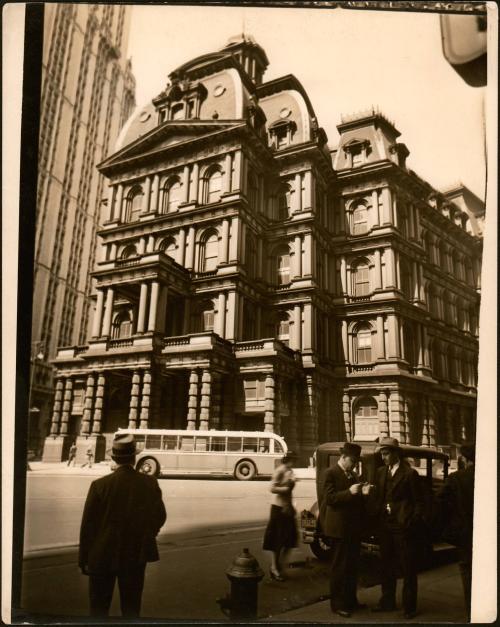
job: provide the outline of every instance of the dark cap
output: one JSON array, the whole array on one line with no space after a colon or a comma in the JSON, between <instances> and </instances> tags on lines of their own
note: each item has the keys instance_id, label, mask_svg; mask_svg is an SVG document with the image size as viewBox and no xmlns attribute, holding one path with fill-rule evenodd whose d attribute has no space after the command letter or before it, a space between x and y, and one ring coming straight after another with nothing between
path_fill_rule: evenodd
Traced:
<instances>
[{"instance_id":1,"label":"dark cap","mask_svg":"<svg viewBox=\"0 0 500 627\"><path fill-rule=\"evenodd\" d=\"M361 446L357 444L350 442L345 442L343 446L340 451L343 455L359 459L361 455Z\"/></svg>"},{"instance_id":2,"label":"dark cap","mask_svg":"<svg viewBox=\"0 0 500 627\"><path fill-rule=\"evenodd\" d=\"M124 433L122 434L116 434L112 444L112 459L118 459L127 458L136 455L136 447L135 440L133 435Z\"/></svg>"},{"instance_id":3,"label":"dark cap","mask_svg":"<svg viewBox=\"0 0 500 627\"><path fill-rule=\"evenodd\" d=\"M475 460L475 447L474 443L469 442L466 442L462 443L459 449L460 454L468 460L474 462Z\"/></svg>"}]
</instances>

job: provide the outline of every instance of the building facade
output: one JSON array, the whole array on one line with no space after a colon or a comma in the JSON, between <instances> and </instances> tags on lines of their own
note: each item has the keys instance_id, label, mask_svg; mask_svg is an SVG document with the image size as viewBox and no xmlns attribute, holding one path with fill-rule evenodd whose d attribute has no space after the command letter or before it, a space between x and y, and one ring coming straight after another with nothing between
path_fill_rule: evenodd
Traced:
<instances>
[{"instance_id":1,"label":"building facade","mask_svg":"<svg viewBox=\"0 0 500 627\"><path fill-rule=\"evenodd\" d=\"M35 241L34 298L32 336L29 448L39 452L49 431L54 387L52 360L56 356L57 346L85 342L92 308L90 272L95 263L96 235L101 220L101 201L105 180L94 167L109 153L123 124L129 117L135 105L135 83L129 62L125 57L129 33L130 7L122 6L47 3L44 7L44 44L42 64L42 88L40 113L39 170Z\"/></svg>"},{"instance_id":2,"label":"building facade","mask_svg":"<svg viewBox=\"0 0 500 627\"><path fill-rule=\"evenodd\" d=\"M477 208L461 208L406 167L408 151L394 125L376 110L341 120L339 146L331 151L304 88L292 74L265 83L262 78L268 62L265 52L250 36L233 37L221 51L199 57L172 72L165 90L126 123L113 153L98 166L108 180L107 217L99 232L101 253L94 274L96 289L92 328L87 343L59 349L55 363L57 373L51 432L45 443L44 459L61 459L75 437L81 456L90 444L98 460L104 457L117 427L213 428L277 431L306 462L319 442L331 440L369 440L388 433L407 443L444 447L474 433L481 239L472 227L483 219Z\"/></svg>"}]
</instances>

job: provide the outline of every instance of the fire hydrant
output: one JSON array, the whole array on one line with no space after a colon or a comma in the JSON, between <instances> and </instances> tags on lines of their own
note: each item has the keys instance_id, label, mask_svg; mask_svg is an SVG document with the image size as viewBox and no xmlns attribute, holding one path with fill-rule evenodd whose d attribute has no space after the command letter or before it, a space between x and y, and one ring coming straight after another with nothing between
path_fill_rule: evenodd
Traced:
<instances>
[{"instance_id":1,"label":"fire hydrant","mask_svg":"<svg viewBox=\"0 0 500 627\"><path fill-rule=\"evenodd\" d=\"M255 557L250 554L248 548L244 548L242 553L235 558L232 565L226 570L226 574L231 583L231 590L230 595L222 599L216 599L222 610L231 620L257 620L258 590L258 582L263 578L264 574Z\"/></svg>"}]
</instances>

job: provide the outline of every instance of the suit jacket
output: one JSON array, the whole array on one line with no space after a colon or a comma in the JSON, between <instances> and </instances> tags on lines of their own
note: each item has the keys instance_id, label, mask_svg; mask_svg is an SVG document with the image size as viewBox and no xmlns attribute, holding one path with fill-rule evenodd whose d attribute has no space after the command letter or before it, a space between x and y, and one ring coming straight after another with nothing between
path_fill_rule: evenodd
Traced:
<instances>
[{"instance_id":1,"label":"suit jacket","mask_svg":"<svg viewBox=\"0 0 500 627\"><path fill-rule=\"evenodd\" d=\"M392 479L393 484L390 502L391 508L390 525L405 531L421 529L423 524L425 513L425 502L418 472L411 467L402 459ZM375 480L376 490L375 494L376 502L376 512L380 520L388 520L385 515L385 491L387 478L390 471L388 467L383 466L377 469Z\"/></svg>"},{"instance_id":2,"label":"suit jacket","mask_svg":"<svg viewBox=\"0 0 500 627\"><path fill-rule=\"evenodd\" d=\"M361 535L362 524L364 513L363 495L352 495L348 488L360 480L354 474L352 479L348 479L342 468L337 464L335 467L326 469L325 475L322 501L320 505L320 523L323 531L328 537L346 539L359 539Z\"/></svg>"},{"instance_id":3,"label":"suit jacket","mask_svg":"<svg viewBox=\"0 0 500 627\"><path fill-rule=\"evenodd\" d=\"M474 466L470 466L462 470L452 473L445 482L440 492L437 496L442 522L444 529L443 536L449 542L459 547L472 549L473 527L474 481Z\"/></svg>"},{"instance_id":4,"label":"suit jacket","mask_svg":"<svg viewBox=\"0 0 500 627\"><path fill-rule=\"evenodd\" d=\"M89 573L119 572L130 567L159 559L156 536L166 520L166 512L162 499L162 494L156 479L137 472L132 466L119 466L114 472L93 482L90 487L85 504L80 531L79 564L81 568L86 567Z\"/></svg>"}]
</instances>

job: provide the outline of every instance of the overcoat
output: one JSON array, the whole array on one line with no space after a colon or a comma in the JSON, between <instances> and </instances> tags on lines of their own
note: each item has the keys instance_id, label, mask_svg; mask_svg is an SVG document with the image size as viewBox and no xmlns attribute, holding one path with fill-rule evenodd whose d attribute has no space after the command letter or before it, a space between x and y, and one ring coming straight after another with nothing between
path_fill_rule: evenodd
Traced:
<instances>
[{"instance_id":1,"label":"overcoat","mask_svg":"<svg viewBox=\"0 0 500 627\"><path fill-rule=\"evenodd\" d=\"M452 473L445 482L437 498L440 509L440 513L442 520L441 525L444 529L444 538L450 543L462 548L472 550L473 526L474 482L474 466L470 466L465 469Z\"/></svg>"},{"instance_id":2,"label":"overcoat","mask_svg":"<svg viewBox=\"0 0 500 627\"><path fill-rule=\"evenodd\" d=\"M155 538L166 519L166 512L158 482L155 478L139 473L132 466L124 465L118 467L114 472L95 481L91 484L84 508L80 532L79 563L80 568L85 568L89 574L106 573L118 573L128 568L160 559Z\"/></svg>"},{"instance_id":3,"label":"overcoat","mask_svg":"<svg viewBox=\"0 0 500 627\"><path fill-rule=\"evenodd\" d=\"M363 498L361 494L353 495L348 488L359 481L355 474L350 480L340 466L336 466L332 468L328 468L325 473L323 498L320 507L320 522L324 534L332 538L353 539L359 539L362 529L364 509Z\"/></svg>"},{"instance_id":4,"label":"overcoat","mask_svg":"<svg viewBox=\"0 0 500 627\"><path fill-rule=\"evenodd\" d=\"M392 479L391 518L397 526L404 531L421 528L425 518L425 501L418 473L402 460ZM376 489L375 498L375 508L378 515L383 517L385 505L384 498L389 469L386 465L377 469L375 480Z\"/></svg>"}]
</instances>

